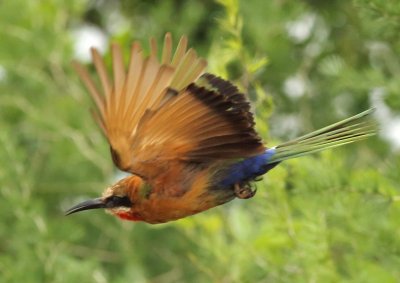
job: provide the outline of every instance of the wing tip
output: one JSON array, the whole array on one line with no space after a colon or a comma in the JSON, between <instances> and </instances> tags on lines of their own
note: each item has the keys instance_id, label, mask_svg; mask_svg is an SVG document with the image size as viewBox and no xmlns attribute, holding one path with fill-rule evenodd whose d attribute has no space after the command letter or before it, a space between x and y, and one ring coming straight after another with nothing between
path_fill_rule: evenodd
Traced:
<instances>
[{"instance_id":1,"label":"wing tip","mask_svg":"<svg viewBox=\"0 0 400 283\"><path fill-rule=\"evenodd\" d=\"M261 139L254 128L255 123L253 115L250 111L250 105L244 94L238 92L237 88L232 85L228 82L230 86L234 87L229 89L235 91L231 93L216 90L211 90L205 87L197 85L193 83L187 87L187 91L192 94L198 99L216 111L220 115L222 115L236 127L241 128L241 133L247 133L262 144Z\"/></svg>"}]
</instances>

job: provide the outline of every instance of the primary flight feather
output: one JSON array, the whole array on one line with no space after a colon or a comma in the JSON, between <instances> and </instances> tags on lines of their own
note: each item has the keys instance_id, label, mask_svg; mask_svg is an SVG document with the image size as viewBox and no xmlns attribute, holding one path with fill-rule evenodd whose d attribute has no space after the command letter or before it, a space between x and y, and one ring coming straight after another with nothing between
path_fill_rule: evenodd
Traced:
<instances>
[{"instance_id":1,"label":"primary flight feather","mask_svg":"<svg viewBox=\"0 0 400 283\"><path fill-rule=\"evenodd\" d=\"M248 184L284 160L360 140L374 134L374 125L368 117L372 110L368 110L345 120L286 143L270 148L266 147L254 128L254 121L247 98L229 82L204 71L208 62L198 56L194 50L187 47L187 38L182 36L174 52L171 35L166 33L160 61L155 40L150 40L151 51L149 56L144 56L139 43L134 43L131 49L129 63L125 66L121 47L114 43L111 48L112 60L112 77L110 77L104 62L97 50L92 48L92 58L101 84L96 84L86 69L76 62L74 66L89 92L96 107L93 115L109 142L112 159L117 167L133 174L106 189L102 197L81 203L68 210L67 214L89 209L104 208L122 219L158 223L179 219L211 208L236 198L251 198L255 193Z\"/></svg>"}]
</instances>

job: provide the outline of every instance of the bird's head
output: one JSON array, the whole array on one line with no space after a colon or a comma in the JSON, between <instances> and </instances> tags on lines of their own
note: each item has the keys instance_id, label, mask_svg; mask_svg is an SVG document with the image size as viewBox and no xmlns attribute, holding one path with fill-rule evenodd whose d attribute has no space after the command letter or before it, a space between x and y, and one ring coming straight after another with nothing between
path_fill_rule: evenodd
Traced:
<instances>
[{"instance_id":1,"label":"bird's head","mask_svg":"<svg viewBox=\"0 0 400 283\"><path fill-rule=\"evenodd\" d=\"M106 209L106 211L122 219L136 221L141 220L140 216L132 210L136 201L137 195L138 190L141 184L140 180L130 180L133 176L127 178L120 181L114 185L107 188L104 192L102 197L97 198L88 200L80 203L72 207L65 212L65 215L69 215L81 211L101 208Z\"/></svg>"}]
</instances>

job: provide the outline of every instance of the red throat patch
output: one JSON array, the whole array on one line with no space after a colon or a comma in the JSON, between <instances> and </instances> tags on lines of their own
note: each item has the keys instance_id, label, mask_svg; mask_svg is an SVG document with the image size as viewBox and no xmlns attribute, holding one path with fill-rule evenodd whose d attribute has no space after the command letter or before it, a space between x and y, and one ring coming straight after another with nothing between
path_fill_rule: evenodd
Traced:
<instances>
[{"instance_id":1,"label":"red throat patch","mask_svg":"<svg viewBox=\"0 0 400 283\"><path fill-rule=\"evenodd\" d=\"M123 220L134 221L141 221L142 219L143 218L139 215L134 213L131 213L123 211L118 211L120 212L116 212L116 214L119 218Z\"/></svg>"}]
</instances>

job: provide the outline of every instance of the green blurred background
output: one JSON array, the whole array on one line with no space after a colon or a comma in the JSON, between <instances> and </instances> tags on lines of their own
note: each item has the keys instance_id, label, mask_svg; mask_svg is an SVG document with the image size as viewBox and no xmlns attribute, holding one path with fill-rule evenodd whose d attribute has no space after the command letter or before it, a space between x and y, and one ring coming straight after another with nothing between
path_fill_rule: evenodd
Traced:
<instances>
[{"instance_id":1,"label":"green blurred background","mask_svg":"<svg viewBox=\"0 0 400 283\"><path fill-rule=\"evenodd\" d=\"M400 282L400 36L400 4L398 0L375 0L287 1L283 0L155 1L124 0L112 1L15 0L0 2L0 282L334 282ZM187 219L155 226L120 221L99 210L64 218L63 210L85 198L98 196L105 187L121 177L112 164L106 142L88 112L91 101L70 65L72 58L88 63L87 51L92 44L98 46L107 54L110 41L118 41L128 51L132 41L138 39L147 47L147 39L153 35L160 43L166 31L171 31L175 39L187 33L192 47L209 60L209 70L235 82L254 102L258 128L264 138L272 145L354 114L372 106L376 107L375 117L381 126L379 135L364 142L286 162L272 171L257 184L258 192L254 199L238 200Z\"/></svg>"}]
</instances>

